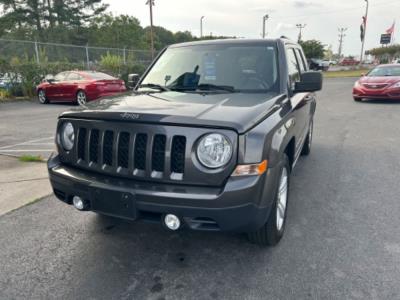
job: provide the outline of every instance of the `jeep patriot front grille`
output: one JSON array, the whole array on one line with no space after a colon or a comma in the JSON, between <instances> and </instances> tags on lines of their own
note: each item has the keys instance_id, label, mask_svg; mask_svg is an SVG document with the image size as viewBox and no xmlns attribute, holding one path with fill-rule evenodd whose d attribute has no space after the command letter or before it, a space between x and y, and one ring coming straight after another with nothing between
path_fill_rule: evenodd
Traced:
<instances>
[{"instance_id":1,"label":"jeep patriot front grille","mask_svg":"<svg viewBox=\"0 0 400 300\"><path fill-rule=\"evenodd\" d=\"M75 131L75 143L72 150L66 152L60 144L59 151L60 162L70 167L76 167L80 169L103 175L146 182L180 184L204 186L222 186L233 172L237 162L237 147L238 135L233 130L159 124L94 120L70 119L66 118L61 120L59 127L66 122L71 122ZM214 132L223 134L232 141L233 149L232 160L223 168L210 170L205 167L197 160L196 151L198 142L203 136Z\"/></svg>"},{"instance_id":2,"label":"jeep patriot front grille","mask_svg":"<svg viewBox=\"0 0 400 300\"><path fill-rule=\"evenodd\" d=\"M152 178L162 178L166 172L171 173L171 178L177 180L182 179L185 168L186 137L178 135L172 136L170 145L167 142L167 136L162 134L135 133L126 131L119 131L92 129L79 127L78 131L77 146L77 163L80 165L85 165L94 170L103 170L110 169L121 174L130 174L144 177L147 172ZM166 158L167 154L170 155L167 166Z\"/></svg>"}]
</instances>

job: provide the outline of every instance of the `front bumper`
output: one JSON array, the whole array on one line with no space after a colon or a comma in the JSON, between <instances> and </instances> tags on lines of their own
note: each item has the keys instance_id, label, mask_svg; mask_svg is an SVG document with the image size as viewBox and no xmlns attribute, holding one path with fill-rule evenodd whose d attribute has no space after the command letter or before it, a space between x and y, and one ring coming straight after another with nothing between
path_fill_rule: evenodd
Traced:
<instances>
[{"instance_id":1,"label":"front bumper","mask_svg":"<svg viewBox=\"0 0 400 300\"><path fill-rule=\"evenodd\" d=\"M49 158L48 164L49 178L55 194L57 198L71 205L73 196L78 196L86 200L89 204L89 210L104 214L127 219L160 222L165 214L176 214L183 222L185 227L196 230L248 232L254 231L264 225L269 214L276 188L277 175L275 168L270 168L263 176L231 177L223 187L211 187L153 183L153 182L116 178L69 167L60 163L58 156Z\"/></svg>"},{"instance_id":2,"label":"front bumper","mask_svg":"<svg viewBox=\"0 0 400 300\"><path fill-rule=\"evenodd\" d=\"M400 100L400 90L398 89L392 89L380 91L374 91L363 89L358 88L354 88L353 91L353 97L370 99L377 100Z\"/></svg>"}]
</instances>

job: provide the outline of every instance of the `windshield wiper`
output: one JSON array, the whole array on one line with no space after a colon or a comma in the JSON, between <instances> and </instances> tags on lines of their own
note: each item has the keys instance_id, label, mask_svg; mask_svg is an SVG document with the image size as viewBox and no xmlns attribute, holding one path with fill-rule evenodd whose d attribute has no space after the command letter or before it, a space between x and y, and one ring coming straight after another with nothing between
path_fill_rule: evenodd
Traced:
<instances>
[{"instance_id":1,"label":"windshield wiper","mask_svg":"<svg viewBox=\"0 0 400 300\"><path fill-rule=\"evenodd\" d=\"M172 90L179 91L199 91L203 92L208 91L225 91L233 93L238 92L240 91L238 90L237 90L232 86L217 85L211 84L200 84L197 86L170 86L168 87Z\"/></svg>"},{"instance_id":2,"label":"windshield wiper","mask_svg":"<svg viewBox=\"0 0 400 300\"><path fill-rule=\"evenodd\" d=\"M200 84L197 86L197 90L219 90L231 92L239 92L232 86L218 85L210 84Z\"/></svg>"},{"instance_id":3,"label":"windshield wiper","mask_svg":"<svg viewBox=\"0 0 400 300\"><path fill-rule=\"evenodd\" d=\"M161 91L170 91L170 89L164 86L158 84L148 83L146 84L142 84L138 87L141 88L146 88L157 89Z\"/></svg>"}]
</instances>

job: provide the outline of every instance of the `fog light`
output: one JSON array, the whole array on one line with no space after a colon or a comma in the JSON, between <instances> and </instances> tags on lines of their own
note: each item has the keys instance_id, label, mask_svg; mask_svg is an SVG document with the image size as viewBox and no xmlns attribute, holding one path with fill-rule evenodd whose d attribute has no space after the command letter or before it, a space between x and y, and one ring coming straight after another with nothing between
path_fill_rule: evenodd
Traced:
<instances>
[{"instance_id":1,"label":"fog light","mask_svg":"<svg viewBox=\"0 0 400 300\"><path fill-rule=\"evenodd\" d=\"M179 229L181 223L178 217L172 214L167 214L164 219L164 222L167 228L171 230L175 230Z\"/></svg>"},{"instance_id":2,"label":"fog light","mask_svg":"<svg viewBox=\"0 0 400 300\"><path fill-rule=\"evenodd\" d=\"M80 197L78 196L74 196L73 199L73 204L75 208L79 210L83 210L85 208L85 204L84 200Z\"/></svg>"}]
</instances>

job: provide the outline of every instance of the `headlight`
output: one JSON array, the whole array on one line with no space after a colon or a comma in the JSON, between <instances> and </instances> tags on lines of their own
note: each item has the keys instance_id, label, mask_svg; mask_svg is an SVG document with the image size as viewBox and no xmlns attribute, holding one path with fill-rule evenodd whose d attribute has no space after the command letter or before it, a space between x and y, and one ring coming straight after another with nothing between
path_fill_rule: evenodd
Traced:
<instances>
[{"instance_id":1,"label":"headlight","mask_svg":"<svg viewBox=\"0 0 400 300\"><path fill-rule=\"evenodd\" d=\"M198 144L197 149L197 156L202 165L206 166L204 167L215 169L226 165L230 160L232 156L232 145L230 141L224 135L216 133L212 133L202 137Z\"/></svg>"},{"instance_id":2,"label":"headlight","mask_svg":"<svg viewBox=\"0 0 400 300\"><path fill-rule=\"evenodd\" d=\"M60 133L61 145L66 151L70 151L73 148L74 144L75 137L74 133L74 129L73 125L69 122L67 122L62 125L61 131Z\"/></svg>"},{"instance_id":3,"label":"headlight","mask_svg":"<svg viewBox=\"0 0 400 300\"><path fill-rule=\"evenodd\" d=\"M394 84L390 87L393 88L400 88L400 82L398 82Z\"/></svg>"}]
</instances>

